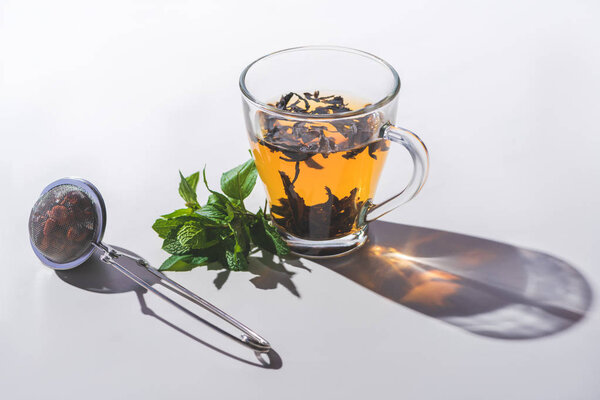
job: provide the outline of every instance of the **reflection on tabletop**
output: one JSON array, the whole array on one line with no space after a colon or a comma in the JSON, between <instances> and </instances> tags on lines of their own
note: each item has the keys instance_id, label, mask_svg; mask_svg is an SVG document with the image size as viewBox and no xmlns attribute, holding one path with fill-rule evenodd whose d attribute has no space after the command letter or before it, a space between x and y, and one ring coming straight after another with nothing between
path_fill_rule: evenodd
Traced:
<instances>
[{"instance_id":1,"label":"reflection on tabletop","mask_svg":"<svg viewBox=\"0 0 600 400\"><path fill-rule=\"evenodd\" d=\"M563 261L547 254L493 241L460 234L412 226L377 221L369 225L369 242L361 249L349 256L317 261L322 265L397 303L475 334L504 339L530 339L554 334L571 326L583 318L591 304L592 292L586 280L575 268Z\"/></svg>"},{"instance_id":2,"label":"reflection on tabletop","mask_svg":"<svg viewBox=\"0 0 600 400\"><path fill-rule=\"evenodd\" d=\"M279 369L282 365L282 360L276 351L272 349L266 353L253 352L258 362L245 359L217 347L207 342L178 326L155 312L147 306L144 295L147 291L121 273L99 259L100 252L95 252L92 257L79 267L68 270L59 270L55 271L58 277L69 284L89 291L109 294L114 293L135 292L142 314L150 316L191 339L221 354L246 364L269 369ZM141 267L134 261L127 258L119 258L120 264L154 286L158 285L168 289L171 287L162 282L160 278ZM204 325L219 332L225 336L239 342L238 338L195 314L195 317L202 321ZM122 248L110 246L118 251L137 257L140 257L134 253Z\"/></svg>"}]
</instances>

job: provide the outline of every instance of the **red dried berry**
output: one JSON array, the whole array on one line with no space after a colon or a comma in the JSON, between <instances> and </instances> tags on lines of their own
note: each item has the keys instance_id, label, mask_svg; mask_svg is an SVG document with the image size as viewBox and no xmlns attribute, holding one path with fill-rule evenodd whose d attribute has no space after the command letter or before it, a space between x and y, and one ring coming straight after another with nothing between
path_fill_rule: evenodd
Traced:
<instances>
[{"instance_id":1,"label":"red dried berry","mask_svg":"<svg viewBox=\"0 0 600 400\"><path fill-rule=\"evenodd\" d=\"M78 202L78 206L82 209L89 208L87 207L92 207L93 204L90 198L81 193L77 193L80 195L80 199Z\"/></svg>"},{"instance_id":2,"label":"red dried berry","mask_svg":"<svg viewBox=\"0 0 600 400\"><path fill-rule=\"evenodd\" d=\"M44 236L48 236L52 234L56 229L58 225L57 224L56 220L52 219L53 218L48 218L44 224L43 232Z\"/></svg>"},{"instance_id":3,"label":"red dried berry","mask_svg":"<svg viewBox=\"0 0 600 400\"><path fill-rule=\"evenodd\" d=\"M86 197L79 191L74 190L65 194L61 202L61 205L70 206L74 206L77 204L82 202Z\"/></svg>"},{"instance_id":4,"label":"red dried berry","mask_svg":"<svg viewBox=\"0 0 600 400\"><path fill-rule=\"evenodd\" d=\"M86 229L81 229L77 227L73 226L71 227L70 227L67 233L67 239L71 241L78 242L84 241L84 240L88 238L90 232Z\"/></svg>"},{"instance_id":5,"label":"red dried berry","mask_svg":"<svg viewBox=\"0 0 600 400\"><path fill-rule=\"evenodd\" d=\"M53 219L60 225L64 225L68 222L69 218L69 213L68 209L64 206L58 205L56 205L49 211L48 216Z\"/></svg>"}]
</instances>

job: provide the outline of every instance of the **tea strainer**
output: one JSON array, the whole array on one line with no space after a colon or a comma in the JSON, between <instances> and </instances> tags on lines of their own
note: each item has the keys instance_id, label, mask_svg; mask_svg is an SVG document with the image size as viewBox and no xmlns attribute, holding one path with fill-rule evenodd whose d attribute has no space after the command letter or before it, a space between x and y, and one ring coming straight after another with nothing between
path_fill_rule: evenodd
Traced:
<instances>
[{"instance_id":1,"label":"tea strainer","mask_svg":"<svg viewBox=\"0 0 600 400\"><path fill-rule=\"evenodd\" d=\"M100 259L114 268L139 285L177 308L198 319L194 313L156 289L137 275L117 262L118 257L125 257L133 259L141 266L168 284L168 288L188 300L206 309L243 332L239 339L242 343L259 352L266 352L270 350L270 344L263 338L229 315L171 279L163 273L149 265L146 260L116 251L102 242L106 221L106 211L103 199L98 189L88 181L78 178L64 178L49 184L43 191L32 209L29 220L29 232L31 245L36 255L48 267L58 270L70 269L81 265L98 249L104 252Z\"/></svg>"}]
</instances>

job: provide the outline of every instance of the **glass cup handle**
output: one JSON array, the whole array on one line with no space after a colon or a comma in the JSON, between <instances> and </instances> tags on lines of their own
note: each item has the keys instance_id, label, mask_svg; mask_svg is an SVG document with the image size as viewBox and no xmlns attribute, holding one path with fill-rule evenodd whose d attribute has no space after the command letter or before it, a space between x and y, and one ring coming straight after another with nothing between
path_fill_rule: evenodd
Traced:
<instances>
[{"instance_id":1,"label":"glass cup handle","mask_svg":"<svg viewBox=\"0 0 600 400\"><path fill-rule=\"evenodd\" d=\"M378 204L373 204L367 209L366 222L370 222L379 218L390 211L414 198L420 191L427 179L429 167L429 158L428 151L425 145L416 134L408 130L394 126L389 123L381 127L382 138L403 145L409 152L413 160L414 166L413 174L410 181L404 189L395 195Z\"/></svg>"}]
</instances>

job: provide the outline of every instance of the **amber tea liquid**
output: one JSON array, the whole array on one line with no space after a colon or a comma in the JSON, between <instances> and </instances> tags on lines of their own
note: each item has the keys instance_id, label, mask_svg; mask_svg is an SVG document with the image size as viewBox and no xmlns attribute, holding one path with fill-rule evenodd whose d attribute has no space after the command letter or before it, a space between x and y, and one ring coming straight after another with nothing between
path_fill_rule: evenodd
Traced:
<instances>
[{"instance_id":1,"label":"amber tea liquid","mask_svg":"<svg viewBox=\"0 0 600 400\"><path fill-rule=\"evenodd\" d=\"M358 223L365 210L367 200L372 199L388 152L388 142L377 137L381 124L377 114L332 121L315 120L300 122L262 113L261 118L262 138L256 139L252 146L252 151L259 174L265 185L274 223L298 238L313 240L335 239L359 231ZM333 114L362 108L368 103L337 94L328 96L316 92L312 93L285 95L275 105L280 109L297 113L301 116L308 114Z\"/></svg>"}]
</instances>

